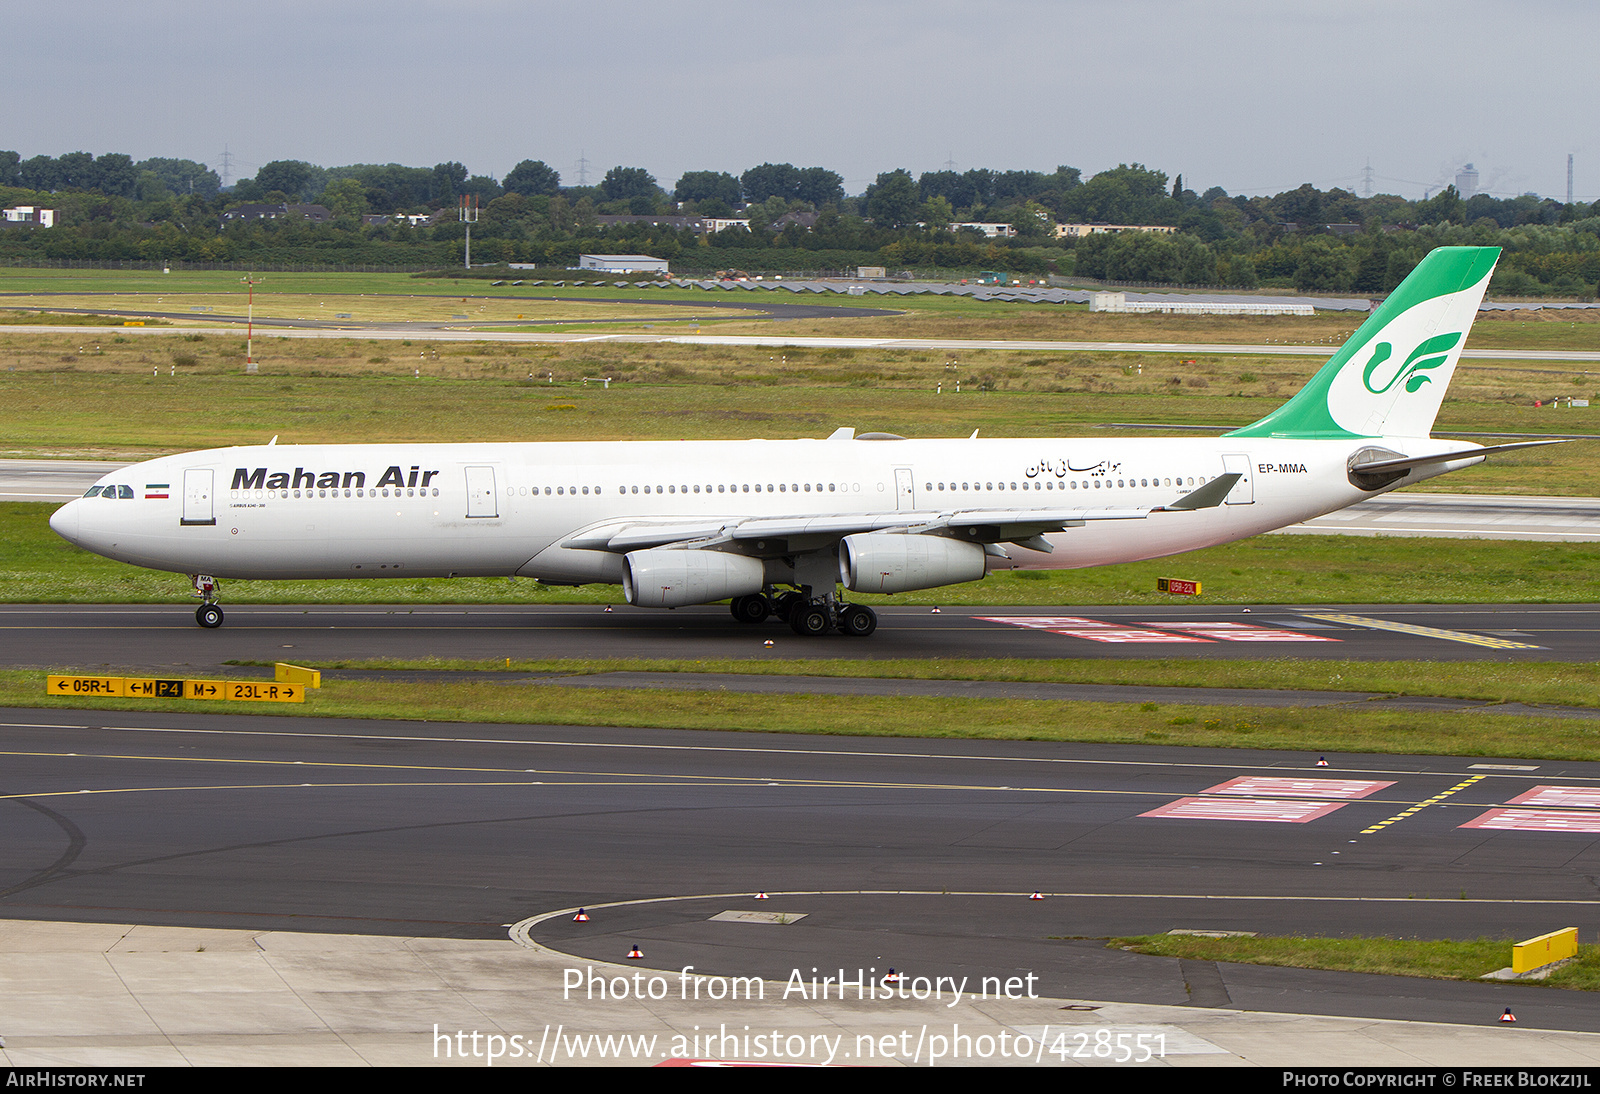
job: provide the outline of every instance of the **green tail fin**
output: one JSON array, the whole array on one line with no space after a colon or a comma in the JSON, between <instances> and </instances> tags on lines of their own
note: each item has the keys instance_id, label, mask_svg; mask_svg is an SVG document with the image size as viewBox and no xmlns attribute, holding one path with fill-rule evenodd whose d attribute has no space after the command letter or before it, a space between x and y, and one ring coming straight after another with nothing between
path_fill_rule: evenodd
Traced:
<instances>
[{"instance_id":1,"label":"green tail fin","mask_svg":"<svg viewBox=\"0 0 1600 1094\"><path fill-rule=\"evenodd\" d=\"M1226 435L1232 437L1326 438L1429 435L1501 249L1493 247L1444 247L1433 249L1302 390L1281 407L1254 423Z\"/></svg>"}]
</instances>

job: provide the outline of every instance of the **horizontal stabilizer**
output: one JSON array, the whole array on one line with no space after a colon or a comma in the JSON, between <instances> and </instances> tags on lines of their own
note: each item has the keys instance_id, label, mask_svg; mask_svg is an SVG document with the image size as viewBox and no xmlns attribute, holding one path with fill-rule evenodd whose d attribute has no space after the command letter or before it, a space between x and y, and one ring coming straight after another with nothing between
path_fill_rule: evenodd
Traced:
<instances>
[{"instance_id":1,"label":"horizontal stabilizer","mask_svg":"<svg viewBox=\"0 0 1600 1094\"><path fill-rule=\"evenodd\" d=\"M1562 439L1510 443L1502 445L1481 447L1462 451L1446 452L1423 456L1389 459L1356 464L1350 467L1351 473L1368 474L1402 470L1434 464L1481 457L1518 450L1562 443L1567 443Z\"/></svg>"}]
</instances>

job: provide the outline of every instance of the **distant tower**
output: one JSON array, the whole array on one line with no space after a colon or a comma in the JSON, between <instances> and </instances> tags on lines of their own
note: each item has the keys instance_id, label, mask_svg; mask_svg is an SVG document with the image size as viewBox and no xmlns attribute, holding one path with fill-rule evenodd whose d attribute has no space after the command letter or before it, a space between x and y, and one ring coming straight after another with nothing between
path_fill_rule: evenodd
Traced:
<instances>
[{"instance_id":1,"label":"distant tower","mask_svg":"<svg viewBox=\"0 0 1600 1094\"><path fill-rule=\"evenodd\" d=\"M223 189L227 189L229 185L231 166L231 155L225 142L224 152L221 155L221 162L222 166L221 175L221 185Z\"/></svg>"},{"instance_id":2,"label":"distant tower","mask_svg":"<svg viewBox=\"0 0 1600 1094\"><path fill-rule=\"evenodd\" d=\"M579 186L583 187L587 186L587 175L590 162L586 159L585 150L580 150L580 157L577 163L577 170L579 177Z\"/></svg>"},{"instance_id":3,"label":"distant tower","mask_svg":"<svg viewBox=\"0 0 1600 1094\"><path fill-rule=\"evenodd\" d=\"M1472 163L1469 163L1455 175L1455 185L1462 199L1470 198L1476 194L1478 190L1479 174Z\"/></svg>"},{"instance_id":4,"label":"distant tower","mask_svg":"<svg viewBox=\"0 0 1600 1094\"><path fill-rule=\"evenodd\" d=\"M1373 195L1373 180L1374 174L1369 160L1362 173L1363 177L1363 198L1371 198Z\"/></svg>"},{"instance_id":5,"label":"distant tower","mask_svg":"<svg viewBox=\"0 0 1600 1094\"><path fill-rule=\"evenodd\" d=\"M1569 154L1567 162L1567 177L1566 200L1566 204L1572 204L1574 199L1573 186L1573 155Z\"/></svg>"}]
</instances>

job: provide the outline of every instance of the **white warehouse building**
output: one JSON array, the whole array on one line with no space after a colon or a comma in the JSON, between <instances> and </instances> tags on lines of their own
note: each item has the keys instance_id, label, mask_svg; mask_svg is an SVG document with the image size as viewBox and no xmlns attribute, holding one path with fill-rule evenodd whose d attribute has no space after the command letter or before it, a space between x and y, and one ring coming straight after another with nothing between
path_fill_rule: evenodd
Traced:
<instances>
[{"instance_id":1,"label":"white warehouse building","mask_svg":"<svg viewBox=\"0 0 1600 1094\"><path fill-rule=\"evenodd\" d=\"M668 260L641 255L620 255L582 254L577 269L617 273L648 272L658 272L665 275L669 273Z\"/></svg>"}]
</instances>

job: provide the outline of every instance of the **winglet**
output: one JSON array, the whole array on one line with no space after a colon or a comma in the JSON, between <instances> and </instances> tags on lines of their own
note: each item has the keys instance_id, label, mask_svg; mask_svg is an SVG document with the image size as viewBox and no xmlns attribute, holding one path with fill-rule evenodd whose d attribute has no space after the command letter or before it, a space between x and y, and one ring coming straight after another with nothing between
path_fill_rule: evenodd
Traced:
<instances>
[{"instance_id":1,"label":"winglet","mask_svg":"<svg viewBox=\"0 0 1600 1094\"><path fill-rule=\"evenodd\" d=\"M1217 477L1203 486L1184 495L1175 502L1155 508L1151 512L1172 511L1188 511L1211 508L1220 505L1242 477L1240 473L1229 473Z\"/></svg>"}]
</instances>

